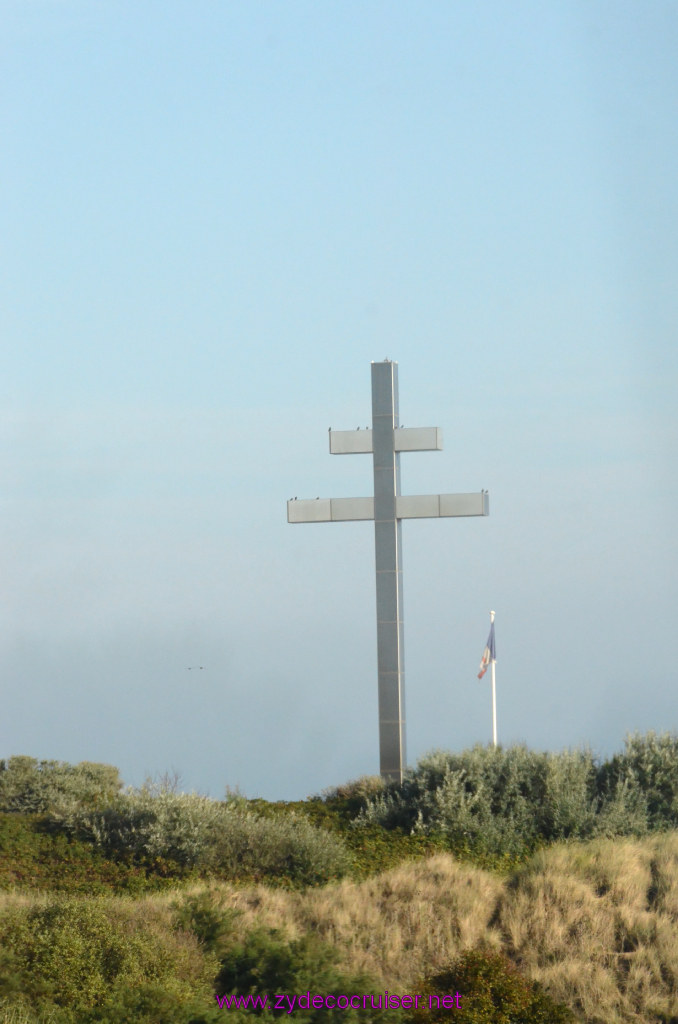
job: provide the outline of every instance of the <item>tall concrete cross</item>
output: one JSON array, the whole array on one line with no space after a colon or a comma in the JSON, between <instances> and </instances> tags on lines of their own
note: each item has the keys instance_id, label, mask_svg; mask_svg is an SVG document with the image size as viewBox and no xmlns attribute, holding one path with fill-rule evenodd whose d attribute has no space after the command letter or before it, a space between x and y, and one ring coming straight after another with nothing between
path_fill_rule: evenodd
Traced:
<instances>
[{"instance_id":1,"label":"tall concrete cross","mask_svg":"<svg viewBox=\"0 0 678 1024\"><path fill-rule=\"evenodd\" d=\"M374 497L303 500L294 499L287 502L288 523L373 520L375 524L380 772L386 781L402 781L406 763L402 554L401 520L411 518L484 516L489 514L489 495L484 491L472 493L400 496L400 451L443 450L440 428L403 428L399 424L397 363L386 360L371 365L372 399L372 429L329 432L330 454L373 453Z\"/></svg>"}]
</instances>

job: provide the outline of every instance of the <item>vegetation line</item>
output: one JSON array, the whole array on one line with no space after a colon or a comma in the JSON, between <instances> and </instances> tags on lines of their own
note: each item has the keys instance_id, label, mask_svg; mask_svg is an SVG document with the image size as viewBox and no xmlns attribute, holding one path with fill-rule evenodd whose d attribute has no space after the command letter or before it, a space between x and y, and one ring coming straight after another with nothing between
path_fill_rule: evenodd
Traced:
<instances>
[{"instance_id":1,"label":"vegetation line","mask_svg":"<svg viewBox=\"0 0 678 1024\"><path fill-rule=\"evenodd\" d=\"M673 735L629 736L624 751L601 763L586 750L543 755L520 747L432 753L411 770L401 787L368 777L294 804L274 804L229 793L222 802L180 792L169 780L124 791L117 769L104 765L70 765L17 756L0 762L0 1000L0 1024L210 1024L223 1018L213 995L271 992L462 992L462 1006L453 1017L460 1024L552 1024L572 1020L595 1024L666 1024L678 1016L678 740ZM421 1008L371 1011L369 1020L410 1024L453 1018ZM352 1010L295 1010L296 1024L353 1024ZM235 1009L228 1020L242 1024Z\"/></svg>"}]
</instances>

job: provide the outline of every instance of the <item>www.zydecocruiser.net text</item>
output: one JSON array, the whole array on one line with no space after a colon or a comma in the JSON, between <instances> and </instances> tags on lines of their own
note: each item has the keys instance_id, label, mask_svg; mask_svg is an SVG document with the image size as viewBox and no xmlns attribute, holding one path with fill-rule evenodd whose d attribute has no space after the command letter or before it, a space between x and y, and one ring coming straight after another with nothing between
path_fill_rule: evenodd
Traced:
<instances>
[{"instance_id":1,"label":"www.zydecocruiser.net text","mask_svg":"<svg viewBox=\"0 0 678 1024\"><path fill-rule=\"evenodd\" d=\"M396 995L385 990L383 994L323 995L307 992L300 996L283 994L238 996L232 995L214 996L221 1009L279 1010L291 1014L296 1010L315 1008L362 1009L418 1009L426 1006L430 1009L461 1009L461 996L458 991L453 994L435 995Z\"/></svg>"}]
</instances>

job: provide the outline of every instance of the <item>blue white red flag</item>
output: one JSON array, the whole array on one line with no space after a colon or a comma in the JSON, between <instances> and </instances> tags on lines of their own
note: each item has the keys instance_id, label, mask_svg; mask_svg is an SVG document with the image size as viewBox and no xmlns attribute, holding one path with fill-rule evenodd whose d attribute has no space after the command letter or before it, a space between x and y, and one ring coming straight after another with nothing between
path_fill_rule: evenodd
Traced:
<instances>
[{"instance_id":1,"label":"blue white red flag","mask_svg":"<svg viewBox=\"0 0 678 1024\"><path fill-rule=\"evenodd\" d=\"M494 622L492 622L486 646L480 664L480 670L478 674L478 679L482 679L488 667L492 661L496 660Z\"/></svg>"}]
</instances>

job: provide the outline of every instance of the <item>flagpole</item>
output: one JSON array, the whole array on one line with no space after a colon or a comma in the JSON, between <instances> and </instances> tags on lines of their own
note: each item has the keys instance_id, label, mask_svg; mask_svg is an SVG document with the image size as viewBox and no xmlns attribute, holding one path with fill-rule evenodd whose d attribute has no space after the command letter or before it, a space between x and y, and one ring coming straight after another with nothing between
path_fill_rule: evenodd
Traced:
<instances>
[{"instance_id":1,"label":"flagpole","mask_svg":"<svg viewBox=\"0 0 678 1024\"><path fill-rule=\"evenodd\" d=\"M496 709L496 681L495 672L496 660L493 656L491 660L491 672L492 694L492 723L493 745L495 749L497 746L497 732ZM491 625L494 623L495 613L494 611L490 611L490 617Z\"/></svg>"}]
</instances>

